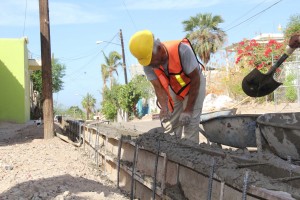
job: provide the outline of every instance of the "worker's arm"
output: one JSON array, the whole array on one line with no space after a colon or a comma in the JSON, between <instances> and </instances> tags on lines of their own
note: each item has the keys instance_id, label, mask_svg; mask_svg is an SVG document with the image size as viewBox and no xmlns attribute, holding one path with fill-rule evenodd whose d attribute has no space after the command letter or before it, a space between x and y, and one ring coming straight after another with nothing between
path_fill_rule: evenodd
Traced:
<instances>
[{"instance_id":1,"label":"worker's arm","mask_svg":"<svg viewBox=\"0 0 300 200\"><path fill-rule=\"evenodd\" d=\"M194 107L198 96L200 84L200 79L199 70L196 68L189 74L188 75L190 79L190 86L189 95L186 108L184 110L181 114L179 120L182 125L186 125L189 124L192 117Z\"/></svg>"},{"instance_id":2,"label":"worker's arm","mask_svg":"<svg viewBox=\"0 0 300 200\"><path fill-rule=\"evenodd\" d=\"M161 107L160 113L160 117L161 121L165 120L169 120L171 114L169 110L168 109L168 96L166 92L158 79L155 79L150 81L154 87L157 98L158 101Z\"/></svg>"},{"instance_id":3,"label":"worker's arm","mask_svg":"<svg viewBox=\"0 0 300 200\"><path fill-rule=\"evenodd\" d=\"M189 97L187 103L187 105L184 111L185 112L192 112L196 101L198 96L200 84L200 78L199 71L198 69L194 69L190 74L188 74L189 77L191 82L190 83Z\"/></svg>"}]
</instances>

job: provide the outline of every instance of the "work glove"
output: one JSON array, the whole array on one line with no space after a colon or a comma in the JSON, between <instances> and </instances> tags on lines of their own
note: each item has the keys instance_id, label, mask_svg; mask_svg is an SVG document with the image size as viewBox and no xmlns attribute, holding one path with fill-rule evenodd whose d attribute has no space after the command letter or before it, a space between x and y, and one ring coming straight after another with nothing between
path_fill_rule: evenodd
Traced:
<instances>
[{"instance_id":1,"label":"work glove","mask_svg":"<svg viewBox=\"0 0 300 200\"><path fill-rule=\"evenodd\" d=\"M168 109L161 109L160 112L160 118L161 122L166 122L170 120L171 116L171 111L170 113Z\"/></svg>"},{"instance_id":2,"label":"work glove","mask_svg":"<svg viewBox=\"0 0 300 200\"><path fill-rule=\"evenodd\" d=\"M183 126L190 124L191 119L192 117L192 113L186 112L182 112L180 115L179 119L179 123Z\"/></svg>"}]
</instances>

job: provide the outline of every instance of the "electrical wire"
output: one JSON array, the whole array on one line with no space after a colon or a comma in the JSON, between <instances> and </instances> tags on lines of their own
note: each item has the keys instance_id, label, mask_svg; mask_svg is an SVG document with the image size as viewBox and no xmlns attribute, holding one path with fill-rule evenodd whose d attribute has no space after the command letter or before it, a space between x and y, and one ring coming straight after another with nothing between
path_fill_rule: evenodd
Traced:
<instances>
[{"instance_id":1,"label":"electrical wire","mask_svg":"<svg viewBox=\"0 0 300 200\"><path fill-rule=\"evenodd\" d=\"M261 14L269 9L282 1L283 0L280 0L276 2L270 6L259 12L243 21L232 27L224 31L226 32L233 29L234 28L235 28L240 25L259 15L260 14Z\"/></svg>"},{"instance_id":2,"label":"electrical wire","mask_svg":"<svg viewBox=\"0 0 300 200\"><path fill-rule=\"evenodd\" d=\"M134 22L132 17L129 11L128 10L124 0L122 0L123 4L128 15L131 21L131 22L133 25L136 31L138 30L136 25L135 22Z\"/></svg>"},{"instance_id":3,"label":"electrical wire","mask_svg":"<svg viewBox=\"0 0 300 200\"><path fill-rule=\"evenodd\" d=\"M100 55L100 53L104 51L110 44L110 42L111 42L115 39L118 34L118 33L114 35L112 39L108 41L106 45L99 51L98 51L96 55L95 55L86 63L78 68L76 68L78 69L69 75L64 77L66 78L73 79L74 79L78 77L79 75L78 76L74 76L74 75L87 68L90 63L98 56Z\"/></svg>"},{"instance_id":4,"label":"electrical wire","mask_svg":"<svg viewBox=\"0 0 300 200\"><path fill-rule=\"evenodd\" d=\"M59 57L58 59L62 61L66 61L71 62L69 61L74 61L89 57L93 55L97 52L98 52L98 47L97 49L96 47L92 49L87 51L86 51L85 55L83 52L81 55L70 57Z\"/></svg>"},{"instance_id":5,"label":"electrical wire","mask_svg":"<svg viewBox=\"0 0 300 200\"><path fill-rule=\"evenodd\" d=\"M237 18L230 23L225 27L222 29L226 29L236 22L241 20L242 19L252 11L254 10L261 5L267 1L268 0L265 0L263 1L252 8L245 13L241 16Z\"/></svg>"}]
</instances>

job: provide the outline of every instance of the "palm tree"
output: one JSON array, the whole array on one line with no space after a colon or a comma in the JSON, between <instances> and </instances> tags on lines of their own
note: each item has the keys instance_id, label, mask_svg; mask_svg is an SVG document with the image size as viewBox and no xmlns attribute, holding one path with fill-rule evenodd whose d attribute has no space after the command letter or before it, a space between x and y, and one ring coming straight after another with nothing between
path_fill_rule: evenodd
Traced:
<instances>
[{"instance_id":1,"label":"palm tree","mask_svg":"<svg viewBox=\"0 0 300 200\"><path fill-rule=\"evenodd\" d=\"M109 74L108 67L104 64L102 64L101 67L101 71L103 83L103 88L104 88L108 87L106 85L107 80L109 76Z\"/></svg>"},{"instance_id":2,"label":"palm tree","mask_svg":"<svg viewBox=\"0 0 300 200\"><path fill-rule=\"evenodd\" d=\"M87 120L89 119L89 115L94 109L96 102L96 100L91 94L87 93L88 94L84 97L83 98L82 102L81 102L83 107L86 111L87 116Z\"/></svg>"},{"instance_id":3,"label":"palm tree","mask_svg":"<svg viewBox=\"0 0 300 200\"><path fill-rule=\"evenodd\" d=\"M206 13L204 14L198 14L194 17L190 17L190 19L182 22L183 23L185 32L188 32L186 36L191 42L194 48L196 53L204 63L206 65L210 60L210 56L223 46L226 36L225 32L218 27L219 24L223 22L222 17L218 15L214 16L210 13Z\"/></svg>"},{"instance_id":4,"label":"palm tree","mask_svg":"<svg viewBox=\"0 0 300 200\"><path fill-rule=\"evenodd\" d=\"M112 51L111 53L110 51L108 58L103 51L103 55L105 59L105 64L102 64L101 66L101 70L104 87L105 89L106 85L107 79L110 78L110 87L111 89L114 82L113 72L117 72L116 73L118 76L117 67L120 65L122 65L122 63L118 61L120 61L122 57L121 56L118 52L114 51Z\"/></svg>"}]
</instances>

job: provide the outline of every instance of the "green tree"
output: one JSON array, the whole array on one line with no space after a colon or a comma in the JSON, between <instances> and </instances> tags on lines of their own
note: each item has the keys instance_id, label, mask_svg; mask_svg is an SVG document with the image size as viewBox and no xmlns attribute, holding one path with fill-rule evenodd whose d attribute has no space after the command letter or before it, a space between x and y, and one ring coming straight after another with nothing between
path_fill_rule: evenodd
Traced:
<instances>
[{"instance_id":1,"label":"green tree","mask_svg":"<svg viewBox=\"0 0 300 200\"><path fill-rule=\"evenodd\" d=\"M62 90L63 88L63 84L64 82L62 80L65 75L66 66L58 61L58 59L52 59L52 87L53 93L56 93ZM42 95L42 74L41 70L37 70L32 73L30 77L33 83L33 89L37 91Z\"/></svg>"},{"instance_id":2,"label":"green tree","mask_svg":"<svg viewBox=\"0 0 300 200\"><path fill-rule=\"evenodd\" d=\"M138 103L139 99L143 98L147 99L151 96L154 96L154 92L152 86L149 81L148 82L145 76L138 75L140 76L135 76L127 85L123 85L123 86L119 88L118 96L118 100L120 107L129 113L129 115L134 115L138 118L138 114L136 108L136 104Z\"/></svg>"},{"instance_id":3,"label":"green tree","mask_svg":"<svg viewBox=\"0 0 300 200\"><path fill-rule=\"evenodd\" d=\"M191 42L194 48L196 53L204 63L206 65L210 60L211 54L216 53L218 49L222 47L225 41L226 35L224 31L218 27L219 24L224 22L221 16L217 15L213 17L211 13L207 13L203 14L198 14L194 17L190 17L190 19L182 22L184 26L184 32L188 32L186 36Z\"/></svg>"},{"instance_id":4,"label":"green tree","mask_svg":"<svg viewBox=\"0 0 300 200\"><path fill-rule=\"evenodd\" d=\"M136 115L138 118L136 110L136 105L139 99L144 98L146 99L150 97L154 96L154 91L151 83L147 80L145 76L135 76L128 84L124 85L113 85L112 89L105 88L103 94L103 100L101 103L101 111L107 119L113 120L116 118L118 109L120 108L128 112L129 116Z\"/></svg>"},{"instance_id":5,"label":"green tree","mask_svg":"<svg viewBox=\"0 0 300 200\"><path fill-rule=\"evenodd\" d=\"M85 115L82 115L85 113L77 106L70 106L72 107L68 107L70 108L66 110L66 114L74 118L74 119L81 118Z\"/></svg>"},{"instance_id":6,"label":"green tree","mask_svg":"<svg viewBox=\"0 0 300 200\"><path fill-rule=\"evenodd\" d=\"M39 105L31 109L31 118L36 119L40 118L43 114L42 109L42 102L43 98L42 89L42 70L37 70L39 71L35 71L31 74L30 78L33 83L33 90L37 91L39 99L38 97L36 104ZM63 82L62 80L65 75L65 71L66 67L65 65L60 63L58 60L53 58L52 61L52 89L53 93L56 93L63 89Z\"/></svg>"},{"instance_id":7,"label":"green tree","mask_svg":"<svg viewBox=\"0 0 300 200\"><path fill-rule=\"evenodd\" d=\"M284 35L287 40L294 34L298 33L299 35L300 33L300 15L298 14L294 14L296 15L292 15L289 19L289 21L284 31Z\"/></svg>"},{"instance_id":8,"label":"green tree","mask_svg":"<svg viewBox=\"0 0 300 200\"><path fill-rule=\"evenodd\" d=\"M297 98L297 90L294 83L293 83L296 78L295 74L289 74L286 76L286 80L284 82L284 86L286 86L286 93L285 95L288 101L290 102L294 102Z\"/></svg>"},{"instance_id":9,"label":"green tree","mask_svg":"<svg viewBox=\"0 0 300 200\"><path fill-rule=\"evenodd\" d=\"M86 110L86 119L89 120L90 118L90 112L91 114L94 110L96 102L96 100L91 94L87 93L88 94L84 97L83 98L82 102L80 103L82 103L82 107Z\"/></svg>"},{"instance_id":10,"label":"green tree","mask_svg":"<svg viewBox=\"0 0 300 200\"><path fill-rule=\"evenodd\" d=\"M105 117L106 119L113 120L116 118L118 109L120 107L118 99L118 95L119 89L121 86L117 84L115 85L113 85L111 89L108 88L104 88L103 91L103 99L101 103L101 112Z\"/></svg>"},{"instance_id":11,"label":"green tree","mask_svg":"<svg viewBox=\"0 0 300 200\"><path fill-rule=\"evenodd\" d=\"M120 61L122 57L121 56L118 52L114 51L111 51L107 57L104 53L103 51L103 55L105 59L105 63L103 64L101 64L101 71L104 89L106 87L106 83L108 78L110 78L110 89L115 81L114 80L113 74L115 71L118 76L117 67L121 65L122 65L122 63L118 61Z\"/></svg>"}]
</instances>

